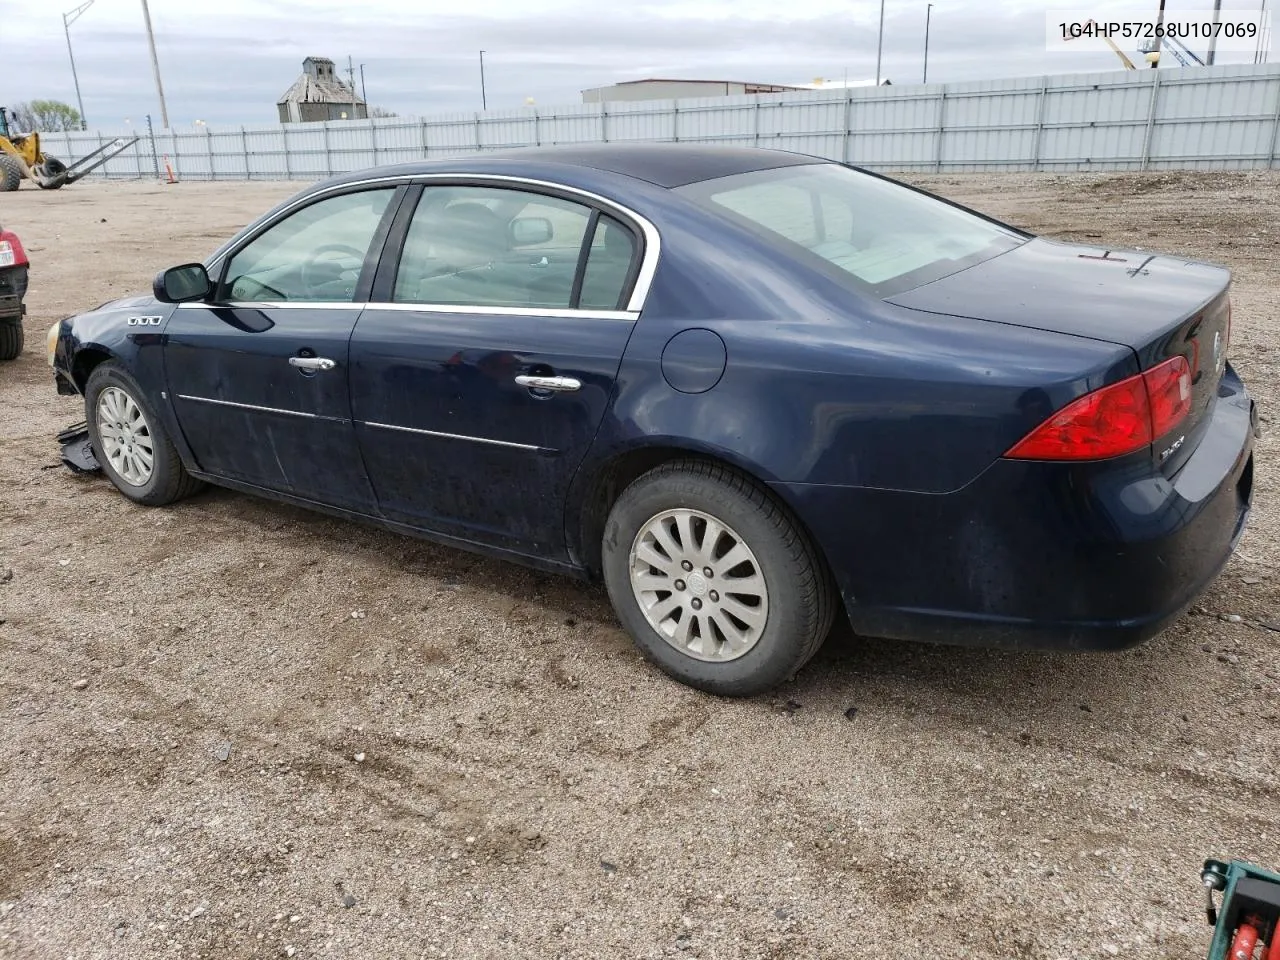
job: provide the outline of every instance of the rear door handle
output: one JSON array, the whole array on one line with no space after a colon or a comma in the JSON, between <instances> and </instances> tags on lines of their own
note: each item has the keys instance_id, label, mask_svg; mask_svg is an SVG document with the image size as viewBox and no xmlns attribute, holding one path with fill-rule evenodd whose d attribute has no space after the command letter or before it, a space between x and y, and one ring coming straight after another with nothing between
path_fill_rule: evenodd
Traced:
<instances>
[{"instance_id":1,"label":"rear door handle","mask_svg":"<svg viewBox=\"0 0 1280 960\"><path fill-rule=\"evenodd\" d=\"M582 385L581 381L573 377L553 376L520 375L515 377L515 382L520 385L532 389L545 390L557 392L574 392L580 390Z\"/></svg>"},{"instance_id":2,"label":"rear door handle","mask_svg":"<svg viewBox=\"0 0 1280 960\"><path fill-rule=\"evenodd\" d=\"M313 371L330 371L336 368L337 364L334 360L322 357L295 357L289 357L289 364L294 367L302 370Z\"/></svg>"}]
</instances>

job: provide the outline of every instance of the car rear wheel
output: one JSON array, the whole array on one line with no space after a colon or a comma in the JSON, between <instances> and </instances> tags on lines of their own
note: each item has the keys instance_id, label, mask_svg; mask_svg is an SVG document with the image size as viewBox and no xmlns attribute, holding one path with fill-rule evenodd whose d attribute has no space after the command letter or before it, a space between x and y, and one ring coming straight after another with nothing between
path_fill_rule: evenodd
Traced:
<instances>
[{"instance_id":1,"label":"car rear wheel","mask_svg":"<svg viewBox=\"0 0 1280 960\"><path fill-rule=\"evenodd\" d=\"M679 461L658 467L633 482L616 501L605 527L602 558L606 587L619 618L643 654L675 679L708 692L730 696L748 696L764 692L791 678L815 654L831 628L835 600L827 570L808 536L766 489L720 465L696 461Z\"/></svg>"},{"instance_id":2,"label":"car rear wheel","mask_svg":"<svg viewBox=\"0 0 1280 960\"><path fill-rule=\"evenodd\" d=\"M24 343L24 329L20 320L0 319L0 361L13 360L21 354Z\"/></svg>"},{"instance_id":3,"label":"car rear wheel","mask_svg":"<svg viewBox=\"0 0 1280 960\"><path fill-rule=\"evenodd\" d=\"M123 495L141 504L155 506L172 503L197 491L203 485L188 474L162 423L149 407L136 383L114 363L108 361L95 368L86 385L86 421L95 456L110 480Z\"/></svg>"}]
</instances>

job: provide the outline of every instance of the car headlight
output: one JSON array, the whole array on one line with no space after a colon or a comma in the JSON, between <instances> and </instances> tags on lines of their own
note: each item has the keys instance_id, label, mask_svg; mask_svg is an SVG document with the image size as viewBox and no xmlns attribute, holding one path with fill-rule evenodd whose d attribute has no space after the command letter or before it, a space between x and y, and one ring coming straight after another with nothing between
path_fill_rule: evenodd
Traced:
<instances>
[{"instance_id":1,"label":"car headlight","mask_svg":"<svg viewBox=\"0 0 1280 960\"><path fill-rule=\"evenodd\" d=\"M57 345L61 330L62 322L61 320L52 325L49 330L46 338L47 356L50 367L54 367L55 356Z\"/></svg>"}]
</instances>

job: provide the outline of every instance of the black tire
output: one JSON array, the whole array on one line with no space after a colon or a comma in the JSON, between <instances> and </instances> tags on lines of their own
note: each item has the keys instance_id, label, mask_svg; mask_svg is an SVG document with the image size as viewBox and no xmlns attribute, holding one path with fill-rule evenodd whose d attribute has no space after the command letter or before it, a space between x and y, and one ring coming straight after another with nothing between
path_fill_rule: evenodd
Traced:
<instances>
[{"instance_id":1,"label":"black tire","mask_svg":"<svg viewBox=\"0 0 1280 960\"><path fill-rule=\"evenodd\" d=\"M0 361L7 361L15 359L22 353L24 342L24 330L20 319L0 319Z\"/></svg>"},{"instance_id":2,"label":"black tire","mask_svg":"<svg viewBox=\"0 0 1280 960\"><path fill-rule=\"evenodd\" d=\"M45 178L54 178L65 172L67 166L55 158L46 158L45 162L37 166L33 170L37 177L37 185L42 189L55 190L64 185L65 181L52 179L48 183Z\"/></svg>"},{"instance_id":3,"label":"black tire","mask_svg":"<svg viewBox=\"0 0 1280 960\"><path fill-rule=\"evenodd\" d=\"M18 190L24 175L22 166L17 159L6 153L0 153L0 192L8 192Z\"/></svg>"},{"instance_id":4,"label":"black tire","mask_svg":"<svg viewBox=\"0 0 1280 960\"><path fill-rule=\"evenodd\" d=\"M643 654L671 677L696 688L721 696L750 696L769 691L794 676L818 651L831 628L835 611L835 593L825 564L804 530L768 491L750 479L721 465L695 459L667 463L641 476L624 490L610 512L603 537L602 561L605 584L618 617ZM712 661L699 658L676 647L650 623L631 586L632 549L641 530L666 510L690 509L724 524L753 554L767 591L767 614L755 644L735 659ZM699 581L698 589L716 585L714 580ZM694 590L692 578L684 588Z\"/></svg>"},{"instance_id":5,"label":"black tire","mask_svg":"<svg viewBox=\"0 0 1280 960\"><path fill-rule=\"evenodd\" d=\"M203 487L203 483L188 474L162 423L134 380L114 362L106 361L97 366L88 379L85 390L86 421L94 454L106 475L122 494L138 503L150 506L167 505L191 495ZM135 403L142 413L151 440L153 461L149 478L144 483L134 484L119 473L104 453L98 414L99 398L109 387L119 390Z\"/></svg>"}]
</instances>

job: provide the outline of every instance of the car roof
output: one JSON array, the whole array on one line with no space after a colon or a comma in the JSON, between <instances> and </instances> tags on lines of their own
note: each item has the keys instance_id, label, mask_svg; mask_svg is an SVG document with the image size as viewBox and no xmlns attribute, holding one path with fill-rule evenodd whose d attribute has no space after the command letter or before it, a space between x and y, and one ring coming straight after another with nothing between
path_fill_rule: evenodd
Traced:
<instances>
[{"instance_id":1,"label":"car roof","mask_svg":"<svg viewBox=\"0 0 1280 960\"><path fill-rule=\"evenodd\" d=\"M539 161L597 169L648 182L664 188L674 188L700 181L760 170L796 165L827 162L820 158L777 150L716 145L665 143L600 143L592 144L529 148L481 155L487 159Z\"/></svg>"},{"instance_id":2,"label":"car roof","mask_svg":"<svg viewBox=\"0 0 1280 960\"><path fill-rule=\"evenodd\" d=\"M491 151L440 159L410 161L338 175L325 182L330 185L366 178L372 174L394 174L400 176L423 174L513 173L512 166L526 165L525 173L547 172L566 167L585 173L595 171L645 182L667 189L730 175L789 166L831 162L822 158L779 150L717 145L635 142L533 147Z\"/></svg>"}]
</instances>

